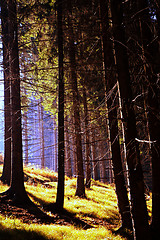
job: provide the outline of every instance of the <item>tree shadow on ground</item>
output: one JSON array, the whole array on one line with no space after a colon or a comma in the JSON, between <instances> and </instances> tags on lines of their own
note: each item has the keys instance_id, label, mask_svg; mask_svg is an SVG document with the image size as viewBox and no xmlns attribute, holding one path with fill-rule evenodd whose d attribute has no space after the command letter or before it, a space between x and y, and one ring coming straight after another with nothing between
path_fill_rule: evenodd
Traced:
<instances>
[{"instance_id":1,"label":"tree shadow on ground","mask_svg":"<svg viewBox=\"0 0 160 240\"><path fill-rule=\"evenodd\" d=\"M122 227L119 228L119 229L115 231L116 230L112 230L112 232L113 234L122 236L122 237L127 239L128 240L134 240L134 237L132 231L124 228Z\"/></svg>"},{"instance_id":2,"label":"tree shadow on ground","mask_svg":"<svg viewBox=\"0 0 160 240\"><path fill-rule=\"evenodd\" d=\"M37 202L40 200L42 206L44 207L41 209L36 205L32 201L30 205L24 204L26 203L20 204L16 204L11 201L13 200L6 200L4 201L0 200L0 212L5 216L21 219L22 222L26 223L49 224L69 225L73 225L76 227L86 229L94 227L90 225L86 223L86 222L75 217L75 215L71 213L64 209L60 210L55 208L55 204L54 203L47 205L40 199L39 199L32 194L28 194Z\"/></svg>"},{"instance_id":3,"label":"tree shadow on ground","mask_svg":"<svg viewBox=\"0 0 160 240\"><path fill-rule=\"evenodd\" d=\"M15 229L17 228L13 229L3 229L1 225L0 226L0 240L29 240L27 239L34 240L47 240L49 239L44 236L39 232L37 232L29 230L27 231L28 230Z\"/></svg>"}]
</instances>

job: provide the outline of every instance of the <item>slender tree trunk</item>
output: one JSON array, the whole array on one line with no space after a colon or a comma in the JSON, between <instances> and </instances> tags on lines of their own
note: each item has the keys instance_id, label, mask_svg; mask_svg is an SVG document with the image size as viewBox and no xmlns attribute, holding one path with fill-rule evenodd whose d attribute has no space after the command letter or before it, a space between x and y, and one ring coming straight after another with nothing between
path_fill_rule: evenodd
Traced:
<instances>
[{"instance_id":1,"label":"slender tree trunk","mask_svg":"<svg viewBox=\"0 0 160 240\"><path fill-rule=\"evenodd\" d=\"M72 177L72 167L71 162L70 147L70 139L69 128L68 119L70 118L66 117L66 122L65 120L66 125L65 123L66 129L66 135L65 133L66 137L66 144L65 148L66 152L66 173L68 177Z\"/></svg>"},{"instance_id":2,"label":"slender tree trunk","mask_svg":"<svg viewBox=\"0 0 160 240\"><path fill-rule=\"evenodd\" d=\"M58 163L57 158L57 127L55 118L55 116L53 120L54 130L54 145L53 149L54 155L54 171L57 172L57 161Z\"/></svg>"},{"instance_id":3,"label":"slender tree trunk","mask_svg":"<svg viewBox=\"0 0 160 240\"><path fill-rule=\"evenodd\" d=\"M104 146L103 141L99 139L98 144L98 156L99 160L100 176L100 181L104 183L106 183L106 162L104 152ZM100 137L101 139L101 136Z\"/></svg>"},{"instance_id":4,"label":"slender tree trunk","mask_svg":"<svg viewBox=\"0 0 160 240\"><path fill-rule=\"evenodd\" d=\"M130 188L131 198L132 211L134 222L135 235L137 240L146 239L150 239L148 220L148 215L146 203L144 193L144 185L142 168L140 160L140 156L138 143L136 141L137 134L136 123L135 115L132 103L132 95L130 79L127 54L125 46L125 37L124 28L122 24L123 22L123 18L122 1L112 0L111 3L112 18L113 26L113 30L115 49L118 78L120 90L122 105L122 110L126 128L125 129L126 137L127 159L128 166L129 172Z\"/></svg>"},{"instance_id":5,"label":"slender tree trunk","mask_svg":"<svg viewBox=\"0 0 160 240\"><path fill-rule=\"evenodd\" d=\"M96 159L96 150L95 135L95 130L92 126L91 135L91 140L92 138L91 143L91 152L92 156L93 168L93 176L94 180L98 180L98 165L99 163Z\"/></svg>"},{"instance_id":6,"label":"slender tree trunk","mask_svg":"<svg viewBox=\"0 0 160 240\"><path fill-rule=\"evenodd\" d=\"M85 196L84 174L83 165L82 145L81 136L81 128L80 115L79 96L77 82L76 66L75 49L73 33L73 29L71 16L72 16L71 4L70 3L68 7L69 9L68 18L69 36L70 34L69 43L69 48L70 68L71 80L73 99L73 103L75 123L76 146L77 162L77 179L76 196L83 197Z\"/></svg>"},{"instance_id":7,"label":"slender tree trunk","mask_svg":"<svg viewBox=\"0 0 160 240\"><path fill-rule=\"evenodd\" d=\"M91 169L90 152L90 147L89 140L90 142L89 135L89 131L88 127L89 129L88 122L89 124L88 117L88 112L87 99L86 92L85 83L83 83L83 90L82 88L83 93L83 97L84 113L84 117L85 133L85 153L86 169L86 184L85 184L87 188L90 188L91 184Z\"/></svg>"},{"instance_id":8,"label":"slender tree trunk","mask_svg":"<svg viewBox=\"0 0 160 240\"><path fill-rule=\"evenodd\" d=\"M88 125L89 121L88 110L87 98L86 89L85 83L86 85L86 79L87 81L85 74L83 73L84 69L83 68L85 67L82 67L81 77L80 82L81 80L82 90L83 97L84 115L84 125L85 137L84 135L85 141L85 154L86 172L86 181L85 186L88 188L90 188L91 184L91 166L90 155L89 132ZM83 24L83 19L81 24L79 24L80 38L83 43L83 35L81 27ZM84 53L83 45L81 45L80 50L81 59L84 59L84 56L83 51Z\"/></svg>"},{"instance_id":9,"label":"slender tree trunk","mask_svg":"<svg viewBox=\"0 0 160 240\"><path fill-rule=\"evenodd\" d=\"M1 17L2 33L3 53L3 59L4 79L4 109L5 127L4 146L4 161L3 170L2 174L1 179L2 182L9 185L10 184L11 174L11 116L10 89L9 70L9 46L8 27L8 13L7 0L2 0L1 3Z\"/></svg>"},{"instance_id":10,"label":"slender tree trunk","mask_svg":"<svg viewBox=\"0 0 160 240\"><path fill-rule=\"evenodd\" d=\"M72 131L71 129L72 133L72 138L71 140L72 144L72 148L73 162L73 176L76 176L77 170L77 163L76 165L77 161L76 148L76 143L75 128L75 123L74 116L72 116L71 125L72 123L71 127L72 125Z\"/></svg>"},{"instance_id":11,"label":"slender tree trunk","mask_svg":"<svg viewBox=\"0 0 160 240\"><path fill-rule=\"evenodd\" d=\"M56 206L58 210L62 210L63 209L64 199L64 153L64 80L63 61L63 32L62 25L63 9L62 2L63 1L59 0L57 2L57 11L58 31L58 42L59 62L59 80L58 84L59 88L58 109L58 184L57 191Z\"/></svg>"},{"instance_id":12,"label":"slender tree trunk","mask_svg":"<svg viewBox=\"0 0 160 240\"><path fill-rule=\"evenodd\" d=\"M45 145L44 132L44 128L43 115L44 117L42 102L43 101L41 97L40 102L39 110L40 112L39 111L40 117L40 143L41 159L41 168L44 169L45 165L45 151L44 153Z\"/></svg>"},{"instance_id":13,"label":"slender tree trunk","mask_svg":"<svg viewBox=\"0 0 160 240\"><path fill-rule=\"evenodd\" d=\"M25 164L28 165L28 123L27 116L27 112L25 112L24 115L24 135L25 149Z\"/></svg>"}]
</instances>

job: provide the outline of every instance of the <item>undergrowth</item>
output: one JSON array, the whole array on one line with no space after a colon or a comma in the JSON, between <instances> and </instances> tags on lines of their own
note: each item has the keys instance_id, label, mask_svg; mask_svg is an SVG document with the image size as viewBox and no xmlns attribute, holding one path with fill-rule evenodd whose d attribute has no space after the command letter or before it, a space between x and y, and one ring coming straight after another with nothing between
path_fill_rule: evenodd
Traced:
<instances>
[{"instance_id":1,"label":"undergrowth","mask_svg":"<svg viewBox=\"0 0 160 240\"><path fill-rule=\"evenodd\" d=\"M92 184L90 189L86 189L86 199L82 199L75 196L76 184L76 178L65 178L65 196L64 207L66 211L71 213L77 218L84 221L92 226L92 228L86 230L73 224L74 225L53 224L55 223L47 224L41 224L35 223L27 224L13 216L5 216L0 213L0 240L29 240L55 240L60 239L85 240L93 240L108 239L112 240L129 239L113 233L120 225L120 222L117 205L117 200L115 192L114 185L108 185L92 180ZM57 174L51 171L26 167L24 168L25 176L25 184L26 190L30 198L42 209L44 204L54 203L56 199L57 178ZM0 183L0 192L5 191L8 187ZM53 215L49 211L47 214ZM2 170L1 166L0 173Z\"/></svg>"}]
</instances>

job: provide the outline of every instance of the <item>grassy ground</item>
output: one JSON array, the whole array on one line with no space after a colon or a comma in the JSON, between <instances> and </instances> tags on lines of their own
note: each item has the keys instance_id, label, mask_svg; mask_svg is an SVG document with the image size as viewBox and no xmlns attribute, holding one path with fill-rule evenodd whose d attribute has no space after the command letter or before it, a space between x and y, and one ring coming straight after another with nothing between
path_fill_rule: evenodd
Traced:
<instances>
[{"instance_id":1,"label":"grassy ground","mask_svg":"<svg viewBox=\"0 0 160 240\"><path fill-rule=\"evenodd\" d=\"M116 195L114 190L114 186L103 184L97 181L92 181L91 189L86 190L87 199L82 199L75 197L76 179L72 179L66 178L65 183L65 194L64 209L71 214L77 219L77 218L92 226L92 227L84 231L83 227L79 226L71 219L69 220L58 215L54 215L50 212L46 213L57 220L52 223L43 223L34 219L28 220L26 224L23 218L25 214L21 209L14 211L12 209L5 212L0 212L0 240L48 240L66 239L79 240L87 240L112 239L116 240L125 239L129 239L129 237L126 238L113 232L120 226L120 221L118 212ZM25 186L29 196L42 210L42 204L47 204L55 202L56 196L57 174L51 171L29 168L25 168ZM2 192L9 187L0 184L0 192ZM16 211L20 212L18 216Z\"/></svg>"}]
</instances>

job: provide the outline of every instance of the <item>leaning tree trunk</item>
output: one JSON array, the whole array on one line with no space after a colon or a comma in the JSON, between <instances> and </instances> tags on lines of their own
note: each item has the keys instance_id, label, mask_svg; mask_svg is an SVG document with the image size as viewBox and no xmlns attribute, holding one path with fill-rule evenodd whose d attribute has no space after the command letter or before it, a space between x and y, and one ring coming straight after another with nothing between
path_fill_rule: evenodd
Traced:
<instances>
[{"instance_id":1,"label":"leaning tree trunk","mask_svg":"<svg viewBox=\"0 0 160 240\"><path fill-rule=\"evenodd\" d=\"M7 0L2 0L1 3L1 17L2 33L3 53L3 59L4 79L4 111L5 127L4 146L4 161L3 170L2 174L1 179L2 182L8 185L10 184L11 174L11 116L10 97L10 89L9 70L9 47L8 28L8 13Z\"/></svg>"},{"instance_id":2,"label":"leaning tree trunk","mask_svg":"<svg viewBox=\"0 0 160 240\"><path fill-rule=\"evenodd\" d=\"M140 160L140 156L138 143L136 141L137 136L136 121L132 100L132 94L127 54L125 46L125 36L123 22L123 18L122 1L112 0L111 3L112 20L113 24L113 30L116 60L118 76L119 85L122 104L122 109L125 125L126 126L125 131L126 140L127 156L127 160L129 172L130 189L131 197L132 212L134 223L135 235L137 240L142 239L150 239L149 231L148 216L147 208L144 193L144 185L142 168Z\"/></svg>"},{"instance_id":3,"label":"leaning tree trunk","mask_svg":"<svg viewBox=\"0 0 160 240\"><path fill-rule=\"evenodd\" d=\"M117 113L118 110L116 106L118 106L117 84L116 83L115 74L113 74L113 66L114 62L112 49L111 34L109 31L109 21L107 12L108 10L104 0L100 0L100 7L101 21L102 33L103 53L105 73L106 98L108 96L107 106L108 108L109 127L110 131L110 136L112 156L112 160L115 182L117 198L118 202L119 212L121 216L122 223L122 227L132 229L132 222L129 203L127 189L125 184L125 180L123 170L121 158L121 152L119 140L118 118Z\"/></svg>"}]
</instances>

